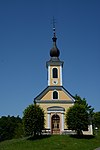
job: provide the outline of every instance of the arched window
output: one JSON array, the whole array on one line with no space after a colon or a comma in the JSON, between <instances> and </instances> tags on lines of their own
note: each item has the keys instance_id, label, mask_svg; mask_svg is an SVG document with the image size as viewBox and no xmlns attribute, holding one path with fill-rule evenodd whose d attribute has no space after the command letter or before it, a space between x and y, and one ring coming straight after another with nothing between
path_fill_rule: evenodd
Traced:
<instances>
[{"instance_id":1,"label":"arched window","mask_svg":"<svg viewBox=\"0 0 100 150\"><path fill-rule=\"evenodd\" d=\"M58 99L58 93L59 92L55 91L53 93L53 99Z\"/></svg>"},{"instance_id":2,"label":"arched window","mask_svg":"<svg viewBox=\"0 0 100 150\"><path fill-rule=\"evenodd\" d=\"M53 78L58 78L58 69L57 68L53 68L52 72L53 74Z\"/></svg>"}]
</instances>

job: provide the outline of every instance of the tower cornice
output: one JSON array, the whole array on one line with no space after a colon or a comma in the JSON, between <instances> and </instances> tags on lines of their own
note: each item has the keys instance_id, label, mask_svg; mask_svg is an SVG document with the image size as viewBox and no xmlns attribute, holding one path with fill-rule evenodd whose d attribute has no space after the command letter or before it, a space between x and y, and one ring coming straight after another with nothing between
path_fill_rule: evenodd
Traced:
<instances>
[{"instance_id":1,"label":"tower cornice","mask_svg":"<svg viewBox=\"0 0 100 150\"><path fill-rule=\"evenodd\" d=\"M46 62L46 67L51 66L62 66L63 67L64 62L62 60L61 62L59 58L51 58L50 60Z\"/></svg>"}]
</instances>

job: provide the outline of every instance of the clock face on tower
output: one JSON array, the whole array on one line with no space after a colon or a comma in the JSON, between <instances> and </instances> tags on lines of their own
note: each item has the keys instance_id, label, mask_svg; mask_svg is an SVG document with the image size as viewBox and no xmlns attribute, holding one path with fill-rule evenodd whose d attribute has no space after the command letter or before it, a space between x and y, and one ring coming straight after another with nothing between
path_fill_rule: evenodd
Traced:
<instances>
[{"instance_id":1,"label":"clock face on tower","mask_svg":"<svg viewBox=\"0 0 100 150\"><path fill-rule=\"evenodd\" d=\"M53 80L53 84L55 84L55 86L58 82L57 78L56 80Z\"/></svg>"}]
</instances>

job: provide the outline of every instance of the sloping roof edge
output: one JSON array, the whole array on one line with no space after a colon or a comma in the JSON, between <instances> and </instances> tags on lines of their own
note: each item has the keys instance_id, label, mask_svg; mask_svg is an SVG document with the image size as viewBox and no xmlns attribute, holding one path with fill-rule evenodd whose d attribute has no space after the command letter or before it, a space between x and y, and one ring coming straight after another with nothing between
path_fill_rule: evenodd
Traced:
<instances>
[{"instance_id":1,"label":"sloping roof edge","mask_svg":"<svg viewBox=\"0 0 100 150\"><path fill-rule=\"evenodd\" d=\"M71 92L69 92L62 86L47 86L38 96L34 98L34 101L41 100L44 95L50 90L62 90L70 97L73 102L75 102L75 101L74 97L69 93Z\"/></svg>"}]
</instances>

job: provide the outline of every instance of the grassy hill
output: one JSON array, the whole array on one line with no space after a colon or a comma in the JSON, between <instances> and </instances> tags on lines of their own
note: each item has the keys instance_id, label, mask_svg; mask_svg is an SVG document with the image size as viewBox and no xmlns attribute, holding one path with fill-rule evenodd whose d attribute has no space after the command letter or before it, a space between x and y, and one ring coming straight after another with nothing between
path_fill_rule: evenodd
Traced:
<instances>
[{"instance_id":1,"label":"grassy hill","mask_svg":"<svg viewBox=\"0 0 100 150\"><path fill-rule=\"evenodd\" d=\"M37 139L29 139L31 140L27 139L23 138L24 139L15 139L1 142L0 145L0 150L74 150L72 149L77 150L93 150L98 147L100 147L100 133L97 133L99 134L95 137L85 137L81 139L75 138L76 137L71 137L68 135L57 135L47 136L49 137L45 136L43 137L45 138Z\"/></svg>"}]
</instances>

